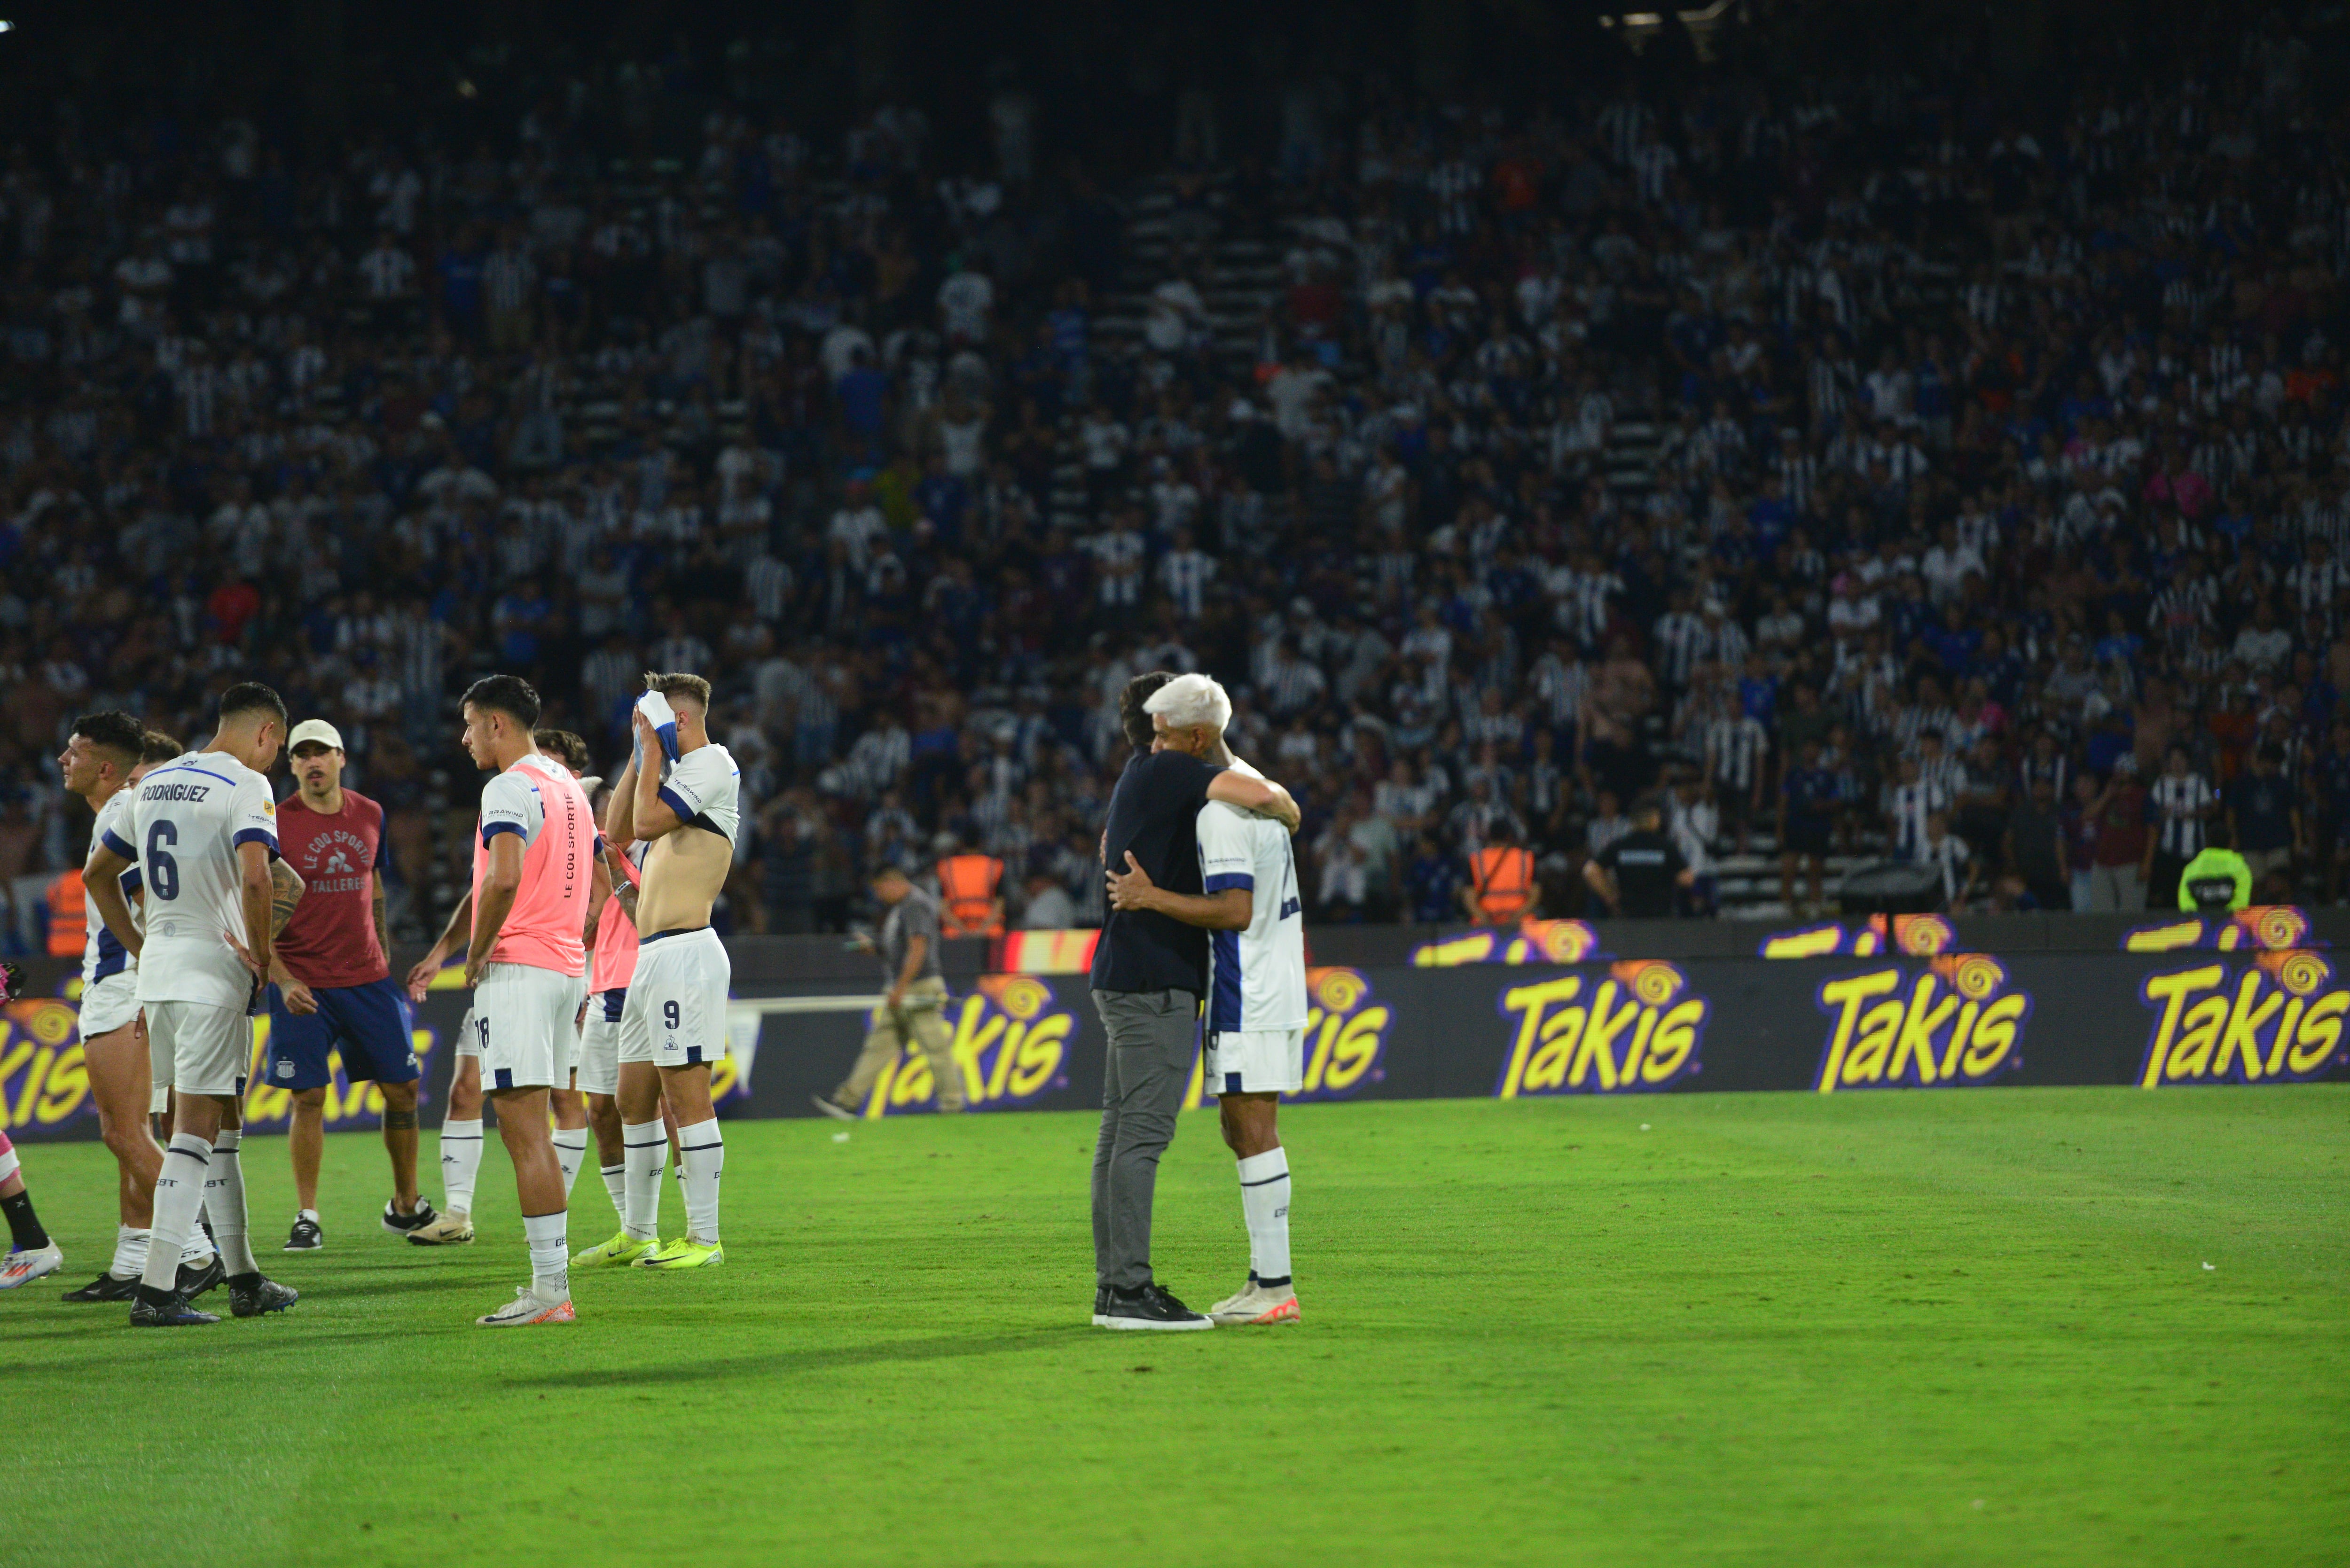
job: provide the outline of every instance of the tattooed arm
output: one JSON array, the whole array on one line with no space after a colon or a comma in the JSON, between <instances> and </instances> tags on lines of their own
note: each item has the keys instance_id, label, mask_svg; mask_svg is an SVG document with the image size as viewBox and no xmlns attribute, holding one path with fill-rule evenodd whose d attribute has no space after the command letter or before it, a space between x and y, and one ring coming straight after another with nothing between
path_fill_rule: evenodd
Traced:
<instances>
[{"instance_id":1,"label":"tattooed arm","mask_svg":"<svg viewBox=\"0 0 2350 1568\"><path fill-rule=\"evenodd\" d=\"M317 1005L310 988L290 975L276 945L276 938L281 934L307 889L303 878L282 858L271 862L272 901L271 906L272 950L269 979L278 986L288 1012L305 1016L316 1012Z\"/></svg>"}]
</instances>

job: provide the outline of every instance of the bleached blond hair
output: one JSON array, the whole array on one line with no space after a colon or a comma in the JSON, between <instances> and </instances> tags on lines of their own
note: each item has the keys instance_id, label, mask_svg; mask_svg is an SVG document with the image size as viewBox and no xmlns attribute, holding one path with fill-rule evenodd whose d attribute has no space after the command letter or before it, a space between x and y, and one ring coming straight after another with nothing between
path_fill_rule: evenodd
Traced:
<instances>
[{"instance_id":1,"label":"bleached blond hair","mask_svg":"<svg viewBox=\"0 0 2350 1568\"><path fill-rule=\"evenodd\" d=\"M1222 685L1201 672L1178 675L1144 701L1144 711L1163 718L1170 728L1206 727L1220 734L1230 722L1232 703Z\"/></svg>"}]
</instances>

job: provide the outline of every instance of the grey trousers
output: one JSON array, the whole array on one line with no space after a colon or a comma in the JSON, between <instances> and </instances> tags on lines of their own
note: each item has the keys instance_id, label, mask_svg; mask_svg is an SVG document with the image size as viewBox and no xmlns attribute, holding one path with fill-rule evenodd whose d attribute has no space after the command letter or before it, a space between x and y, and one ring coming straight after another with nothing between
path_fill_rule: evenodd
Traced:
<instances>
[{"instance_id":1,"label":"grey trousers","mask_svg":"<svg viewBox=\"0 0 2350 1568\"><path fill-rule=\"evenodd\" d=\"M1144 992L1095 992L1094 1000L1107 1035L1103 1111L1092 1173L1092 1218L1098 1285L1119 1290L1134 1290L1152 1281L1149 1243L1157 1166L1171 1137L1198 1045L1199 997L1186 990Z\"/></svg>"}]
</instances>

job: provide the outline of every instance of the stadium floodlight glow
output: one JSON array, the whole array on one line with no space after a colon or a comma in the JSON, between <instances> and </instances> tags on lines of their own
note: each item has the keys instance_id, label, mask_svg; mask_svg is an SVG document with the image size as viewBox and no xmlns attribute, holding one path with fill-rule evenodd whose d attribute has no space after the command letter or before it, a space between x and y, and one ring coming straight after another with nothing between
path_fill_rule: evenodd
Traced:
<instances>
[{"instance_id":1,"label":"stadium floodlight glow","mask_svg":"<svg viewBox=\"0 0 2350 1568\"><path fill-rule=\"evenodd\" d=\"M12 21L5 19L0 19L0 34L5 34L14 30L15 25Z\"/></svg>"}]
</instances>

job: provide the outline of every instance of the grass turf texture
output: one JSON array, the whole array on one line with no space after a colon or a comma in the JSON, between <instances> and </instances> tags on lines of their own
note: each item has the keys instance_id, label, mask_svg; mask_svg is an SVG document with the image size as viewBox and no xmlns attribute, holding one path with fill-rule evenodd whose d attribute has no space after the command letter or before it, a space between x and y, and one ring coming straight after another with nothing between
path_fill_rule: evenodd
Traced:
<instances>
[{"instance_id":1,"label":"grass turf texture","mask_svg":"<svg viewBox=\"0 0 2350 1568\"><path fill-rule=\"evenodd\" d=\"M257 1138L244 1154L265 1268L306 1292L289 1315L174 1333L132 1333L120 1308L59 1304L111 1249L112 1168L97 1144L26 1147L26 1176L71 1267L0 1301L0 1380L9 1446L0 1470L0 1563L152 1563L163 1542L202 1541L207 1559L303 1563L568 1562L1071 1563L1240 1556L1280 1563L2341 1563L2350 1517L2350 1090L2310 1086L1428 1103L1289 1108L1304 1326L1164 1336L1089 1329L1088 1116L1024 1114L859 1124L844 1145L828 1121L730 1124L726 1266L690 1275L577 1273L577 1325L496 1334L472 1327L525 1272L507 1166L492 1142L473 1248L425 1251L377 1229L385 1176L371 1136L328 1140L323 1254L277 1253L292 1205L282 1142ZM1188 1116L1161 1174L1155 1251L1163 1281L1199 1305L1237 1285L1246 1260L1232 1170L1209 1115ZM576 1191L575 1248L612 1229L592 1165Z\"/></svg>"}]
</instances>

